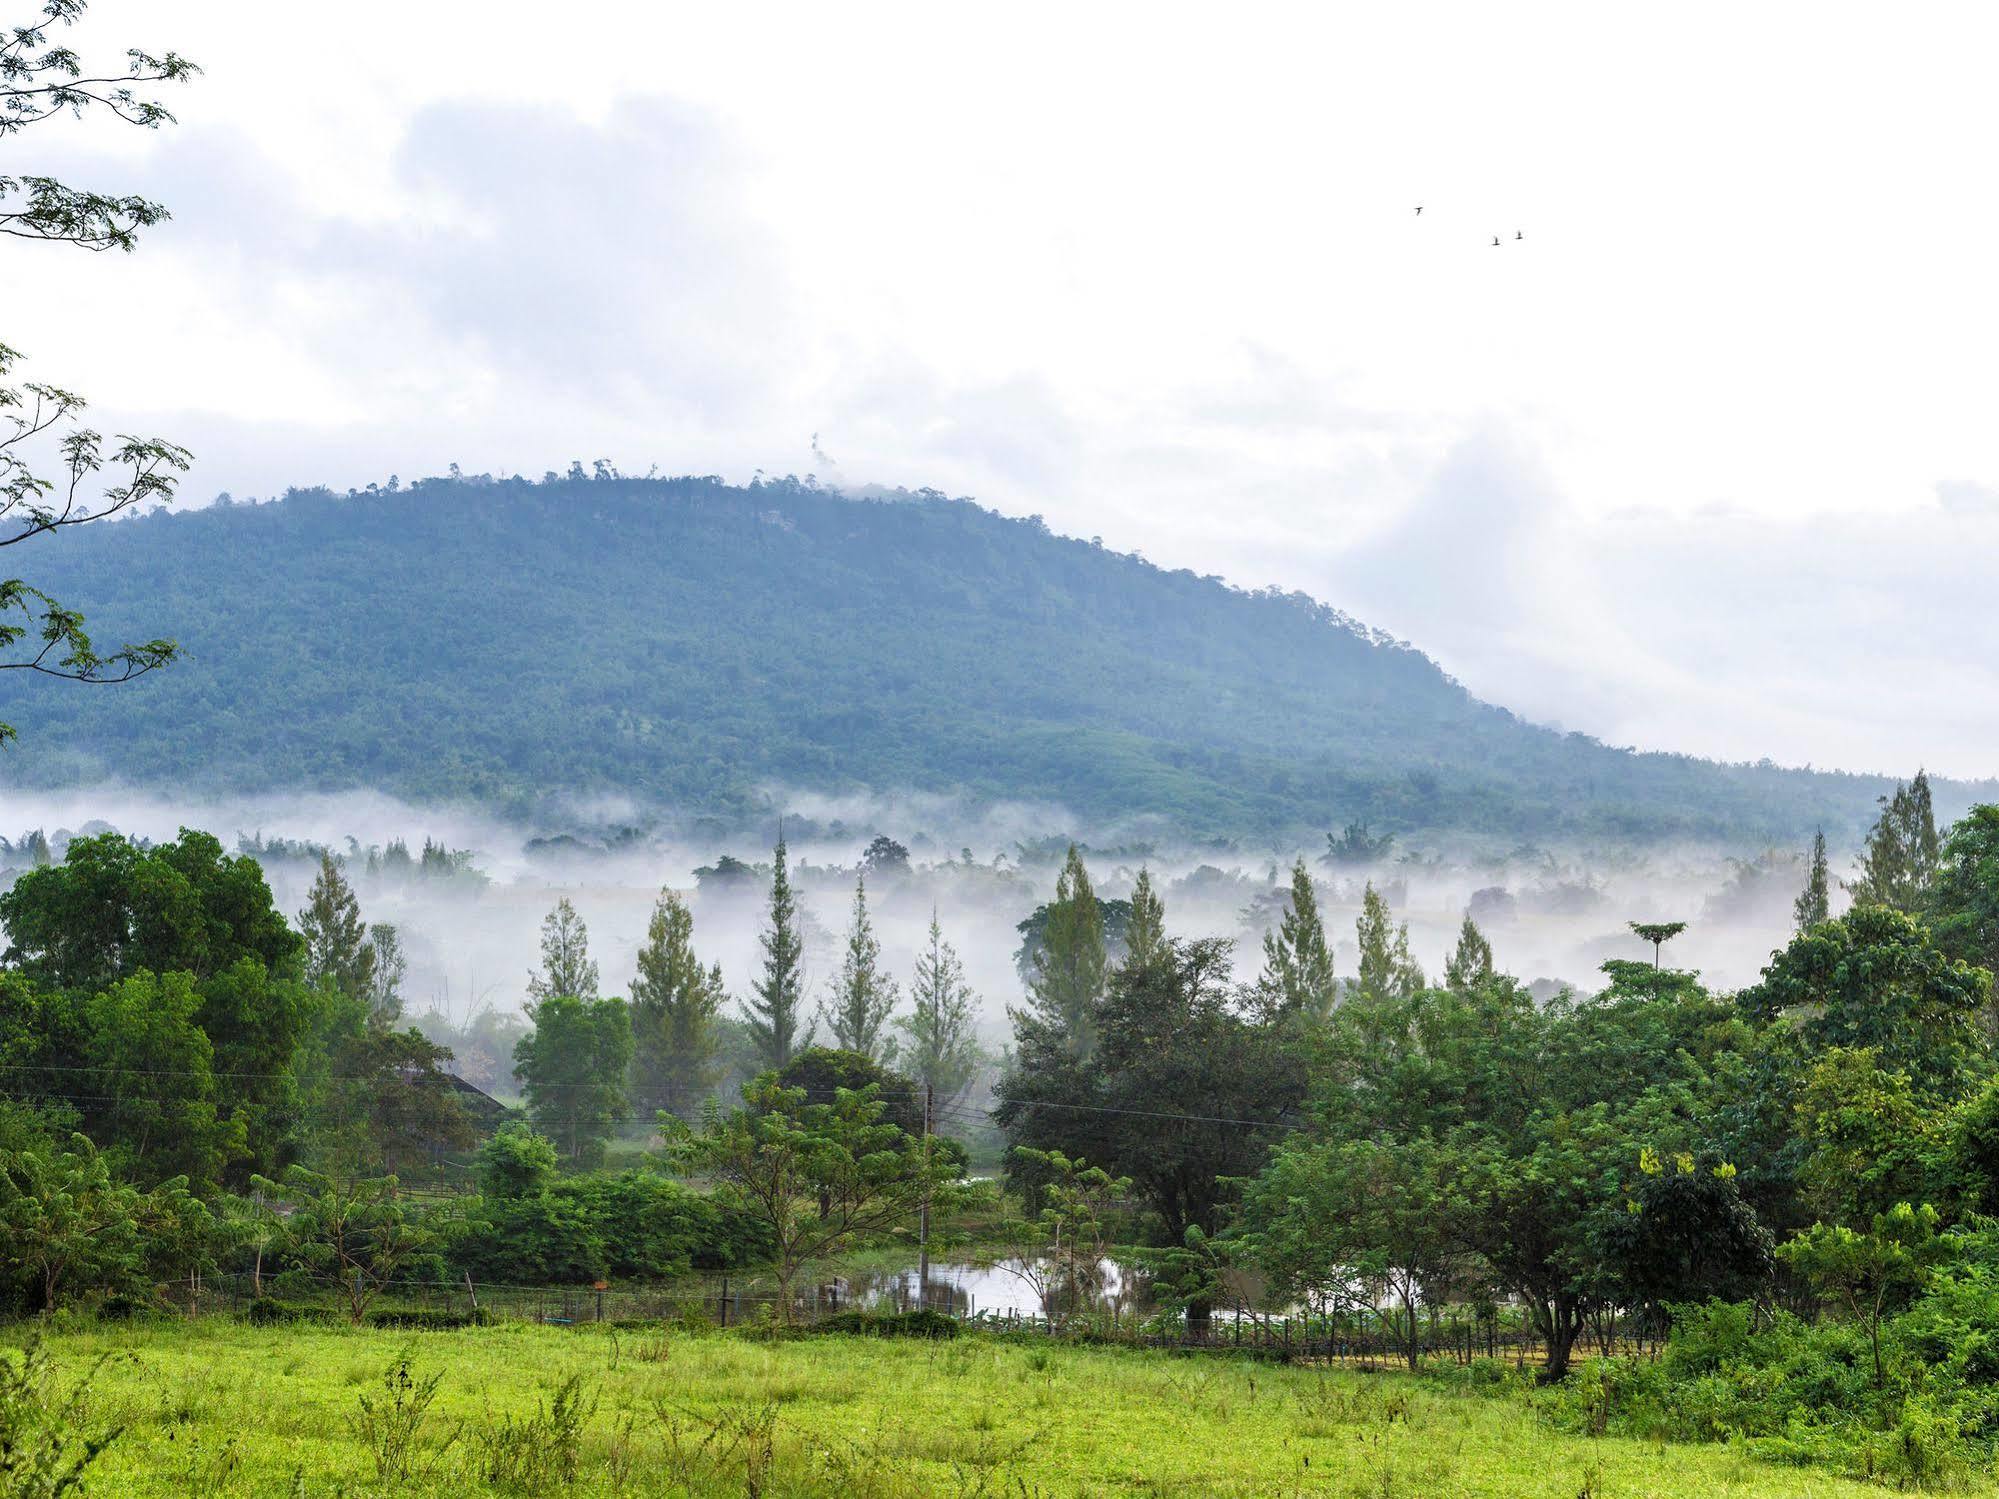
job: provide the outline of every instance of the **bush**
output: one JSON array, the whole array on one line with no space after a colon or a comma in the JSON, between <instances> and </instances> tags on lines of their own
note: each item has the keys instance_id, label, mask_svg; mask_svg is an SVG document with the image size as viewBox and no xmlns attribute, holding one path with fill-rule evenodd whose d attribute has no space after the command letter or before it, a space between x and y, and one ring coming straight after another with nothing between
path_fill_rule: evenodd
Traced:
<instances>
[{"instance_id":1,"label":"bush","mask_svg":"<svg viewBox=\"0 0 1999 1499\"><path fill-rule=\"evenodd\" d=\"M332 1325L340 1320L330 1308L292 1302L266 1296L252 1301L244 1314L246 1320L254 1325Z\"/></svg>"},{"instance_id":2,"label":"bush","mask_svg":"<svg viewBox=\"0 0 1999 1499\"><path fill-rule=\"evenodd\" d=\"M817 1332L891 1338L952 1339L962 1331L959 1322L947 1314L928 1308L901 1313L854 1310L838 1313L814 1324L811 1330Z\"/></svg>"},{"instance_id":3,"label":"bush","mask_svg":"<svg viewBox=\"0 0 1999 1499\"><path fill-rule=\"evenodd\" d=\"M492 1318L488 1308L475 1307L471 1309L379 1307L370 1311L366 1320L371 1326L419 1331L442 1331L491 1325Z\"/></svg>"}]
</instances>

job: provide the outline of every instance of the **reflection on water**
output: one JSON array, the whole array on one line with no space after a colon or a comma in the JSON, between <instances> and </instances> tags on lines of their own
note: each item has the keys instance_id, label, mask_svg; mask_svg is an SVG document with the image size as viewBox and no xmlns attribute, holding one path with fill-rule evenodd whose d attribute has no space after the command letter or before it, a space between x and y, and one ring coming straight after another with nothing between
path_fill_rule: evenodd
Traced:
<instances>
[{"instance_id":1,"label":"reflection on water","mask_svg":"<svg viewBox=\"0 0 1999 1499\"><path fill-rule=\"evenodd\" d=\"M841 1302L879 1308L913 1309L924 1305L959 1316L1029 1317L1064 1316L1085 1310L1118 1315L1146 1315L1152 1308L1144 1277L1135 1269L1105 1258L1084 1274L1080 1285L1050 1261L1003 1260L987 1264L968 1262L933 1262L929 1269L928 1294L924 1295L917 1266L877 1271L857 1271L835 1278L826 1288Z\"/></svg>"}]
</instances>

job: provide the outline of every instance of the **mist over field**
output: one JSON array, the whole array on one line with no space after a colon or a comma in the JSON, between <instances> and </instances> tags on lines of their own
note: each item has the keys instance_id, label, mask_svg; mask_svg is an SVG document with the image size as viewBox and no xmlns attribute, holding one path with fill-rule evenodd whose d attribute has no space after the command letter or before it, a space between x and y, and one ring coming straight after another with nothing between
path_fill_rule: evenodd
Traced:
<instances>
[{"instance_id":1,"label":"mist over field","mask_svg":"<svg viewBox=\"0 0 1999 1499\"><path fill-rule=\"evenodd\" d=\"M1237 979L1251 981L1261 965L1261 937L1283 913L1294 858L1311 865L1340 973L1351 978L1357 959L1354 925L1370 880L1409 927L1413 954L1434 978L1469 910L1493 943L1498 964L1548 994L1558 985L1595 990L1605 958L1650 956L1625 925L1630 920L1688 920L1666 959L1724 990L1747 984L1791 933L1791 904L1805 876L1802 850L1696 846L1517 848L1397 841L1370 863L1330 864L1320 846L1177 845L1088 828L1052 805L1007 804L974 810L937 796L866 798L777 791L803 920L807 995L814 1007L838 970L863 848L879 832L908 846L909 872L871 877L867 896L888 972L906 980L934 912L979 998L981 1037L995 1051L1008 1037L1005 1008L1021 999L1018 924L1051 895L1068 840L1081 843L1100 898L1126 898L1141 867L1153 871L1175 936L1234 938ZM395 924L409 956L405 1008L462 1024L481 1010L518 1014L539 955L540 921L565 896L584 918L605 993L625 993L656 896L667 887L688 897L701 959L720 962L732 996L743 993L756 968L777 819L767 834L690 831L682 820L615 799L581 800L540 824L516 823L471 806L421 806L367 792L181 800L118 787L8 795L0 806L0 832L17 850L0 856L0 887L27 862L20 849L31 830L43 830L58 857L69 835L110 829L155 842L193 826L260 858L280 910L296 913L305 903L321 846L340 856L368 921ZM423 873L419 860L426 839L458 855L465 868L456 874ZM728 882L713 872L723 854L752 866L753 873ZM408 869L384 866L380 855L399 839L413 856Z\"/></svg>"}]
</instances>

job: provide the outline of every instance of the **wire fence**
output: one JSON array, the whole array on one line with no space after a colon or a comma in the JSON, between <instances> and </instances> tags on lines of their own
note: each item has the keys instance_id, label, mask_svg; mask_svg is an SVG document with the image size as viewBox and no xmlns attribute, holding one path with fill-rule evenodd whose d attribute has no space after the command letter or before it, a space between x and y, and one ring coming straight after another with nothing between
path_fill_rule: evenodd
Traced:
<instances>
[{"instance_id":1,"label":"wire fence","mask_svg":"<svg viewBox=\"0 0 1999 1499\"><path fill-rule=\"evenodd\" d=\"M220 1274L157 1286L156 1303L187 1316L251 1316L260 1301L280 1320L388 1323L456 1320L560 1326L813 1327L845 1313L937 1312L967 1328L1017 1336L1038 1336L1339 1365L1364 1370L1443 1362L1467 1365L1486 1359L1528 1369L1546 1362L1548 1344L1517 1311L1455 1305L1420 1310L1413 1331L1405 1313L1360 1306L1335 1312L1263 1311L1243 1302L1223 1301L1195 1315L1114 1304L1061 1313L975 1308L959 1289L940 1279L924 1289L910 1275L882 1284L852 1285L839 1278L813 1278L784 1294L769 1274L695 1276L653 1285L517 1285L487 1282L408 1279L354 1284L329 1275L289 1271L280 1275ZM1593 1317L1574 1342L1575 1354L1654 1356L1660 1346L1656 1328L1624 1313Z\"/></svg>"}]
</instances>

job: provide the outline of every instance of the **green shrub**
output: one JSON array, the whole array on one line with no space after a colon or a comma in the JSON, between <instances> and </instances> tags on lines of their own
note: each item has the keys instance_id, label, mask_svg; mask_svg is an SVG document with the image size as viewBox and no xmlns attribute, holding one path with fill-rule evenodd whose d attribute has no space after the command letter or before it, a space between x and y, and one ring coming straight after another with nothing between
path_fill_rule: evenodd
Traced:
<instances>
[{"instance_id":1,"label":"green shrub","mask_svg":"<svg viewBox=\"0 0 1999 1499\"><path fill-rule=\"evenodd\" d=\"M959 1322L947 1314L926 1308L901 1313L852 1310L835 1314L814 1324L812 1331L817 1332L890 1338L952 1339L962 1331Z\"/></svg>"},{"instance_id":2,"label":"green shrub","mask_svg":"<svg viewBox=\"0 0 1999 1499\"><path fill-rule=\"evenodd\" d=\"M332 1325L340 1319L328 1308L288 1301L267 1296L252 1301L244 1314L246 1320L255 1325Z\"/></svg>"},{"instance_id":3,"label":"green shrub","mask_svg":"<svg viewBox=\"0 0 1999 1499\"><path fill-rule=\"evenodd\" d=\"M411 1307L376 1307L369 1312L367 1321L372 1326L420 1331L439 1331L488 1326L493 1321L489 1309L481 1307L462 1309Z\"/></svg>"}]
</instances>

